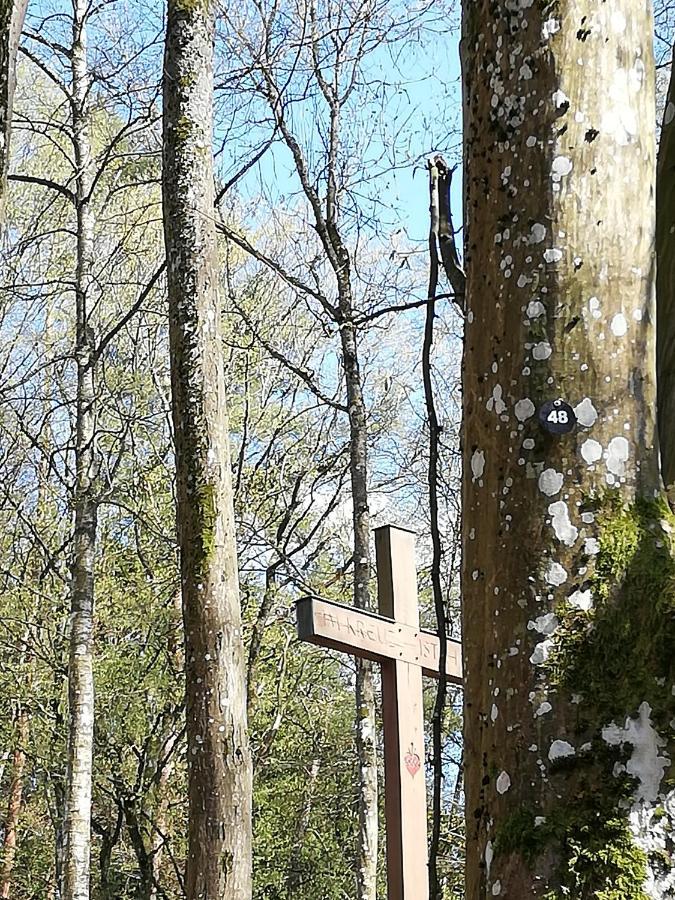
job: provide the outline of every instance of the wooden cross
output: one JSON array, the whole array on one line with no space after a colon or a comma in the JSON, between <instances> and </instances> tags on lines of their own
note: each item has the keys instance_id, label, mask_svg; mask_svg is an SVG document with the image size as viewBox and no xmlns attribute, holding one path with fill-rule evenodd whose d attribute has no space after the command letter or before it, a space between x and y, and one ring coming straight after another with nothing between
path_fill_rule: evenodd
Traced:
<instances>
[{"instance_id":1,"label":"wooden cross","mask_svg":"<svg viewBox=\"0 0 675 900\"><path fill-rule=\"evenodd\" d=\"M301 599L296 606L299 639L377 661L381 664L385 768L385 800L388 900L428 900L426 788L424 766L424 732L422 674L439 678L440 641L435 634L420 630L413 534L407 530L386 525L375 530L379 615L310 597ZM448 638L446 664L447 680L455 684L462 684L461 644Z\"/></svg>"}]
</instances>

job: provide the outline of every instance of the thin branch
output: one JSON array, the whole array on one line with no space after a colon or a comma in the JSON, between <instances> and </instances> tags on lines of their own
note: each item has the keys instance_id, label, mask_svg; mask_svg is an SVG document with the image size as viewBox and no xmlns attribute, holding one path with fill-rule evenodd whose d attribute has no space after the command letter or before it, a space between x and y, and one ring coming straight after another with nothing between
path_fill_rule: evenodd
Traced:
<instances>
[{"instance_id":1,"label":"thin branch","mask_svg":"<svg viewBox=\"0 0 675 900\"><path fill-rule=\"evenodd\" d=\"M435 302L439 270L438 243L441 224L441 204L439 196L441 184L441 173L438 159L429 162L430 215L429 247L430 268L426 319L422 359L423 382L429 432L429 452L428 475L430 526L432 545L431 578L439 641L439 668L440 672L432 718L433 772L432 829L429 859L429 884L431 900L442 900L442 890L438 870L438 858L440 845L443 773L442 747L443 731L443 718L447 688L446 664L447 656L447 620L441 582L441 565L442 553L439 523L438 496L438 473L440 428L436 412L431 367L431 357L434 334Z\"/></svg>"},{"instance_id":2,"label":"thin branch","mask_svg":"<svg viewBox=\"0 0 675 900\"><path fill-rule=\"evenodd\" d=\"M166 269L166 259L154 273L150 280L141 292L137 300L119 322L109 330L99 343L94 354L94 362L98 361L107 346L120 332L130 321L140 309L159 280Z\"/></svg>"},{"instance_id":3,"label":"thin branch","mask_svg":"<svg viewBox=\"0 0 675 900\"><path fill-rule=\"evenodd\" d=\"M11 174L7 177L12 181L32 184L48 188L61 194L69 200L74 206L76 203L76 198L74 193L68 188L50 179L34 176Z\"/></svg>"}]
</instances>

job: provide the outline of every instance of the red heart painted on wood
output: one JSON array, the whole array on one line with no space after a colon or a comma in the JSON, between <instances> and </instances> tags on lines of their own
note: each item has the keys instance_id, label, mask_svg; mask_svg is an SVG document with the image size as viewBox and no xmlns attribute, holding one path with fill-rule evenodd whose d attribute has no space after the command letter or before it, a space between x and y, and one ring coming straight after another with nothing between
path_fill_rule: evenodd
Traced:
<instances>
[{"instance_id":1,"label":"red heart painted on wood","mask_svg":"<svg viewBox=\"0 0 675 900\"><path fill-rule=\"evenodd\" d=\"M412 743L410 749L404 756L404 762L409 773L414 777L420 769L421 765L420 756L415 752Z\"/></svg>"}]
</instances>

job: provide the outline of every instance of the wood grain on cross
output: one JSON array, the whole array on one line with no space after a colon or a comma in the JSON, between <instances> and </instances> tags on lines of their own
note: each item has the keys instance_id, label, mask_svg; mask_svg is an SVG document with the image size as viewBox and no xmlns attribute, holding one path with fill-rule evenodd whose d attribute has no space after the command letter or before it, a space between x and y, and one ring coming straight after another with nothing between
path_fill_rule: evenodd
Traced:
<instances>
[{"instance_id":1,"label":"wood grain on cross","mask_svg":"<svg viewBox=\"0 0 675 900\"><path fill-rule=\"evenodd\" d=\"M420 630L413 534L405 529L385 526L375 530L379 615L310 597L301 599L297 605L298 635L303 640L374 660L381 664L385 767L385 808L387 843L388 900L428 900L427 856L427 814L424 764L424 734L422 674L439 677L440 641L435 634ZM462 684L461 644L447 639L446 674L448 682Z\"/></svg>"}]
</instances>

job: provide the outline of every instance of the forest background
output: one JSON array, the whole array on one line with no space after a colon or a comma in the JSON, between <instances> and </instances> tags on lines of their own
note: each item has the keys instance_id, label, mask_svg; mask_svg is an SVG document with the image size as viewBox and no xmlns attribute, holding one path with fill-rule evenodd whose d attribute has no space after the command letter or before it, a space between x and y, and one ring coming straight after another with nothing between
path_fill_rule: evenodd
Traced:
<instances>
[{"instance_id":1,"label":"forest background","mask_svg":"<svg viewBox=\"0 0 675 900\"><path fill-rule=\"evenodd\" d=\"M96 348L93 505L97 514L93 664L95 693L92 837L92 897L182 897L186 842L186 757L182 640L161 203L161 88L164 29L163 4L111 2L83 5L39 0L28 7L18 60L0 295L0 480L2 495L0 637L3 654L0 727L4 849L1 894L17 898L60 897L63 878L69 638L78 427L76 339L79 221L75 201L79 126L73 115L73 32L79 14L86 23L86 127L93 163L89 199L93 262L86 326ZM254 769L254 896L354 897L358 830L353 690L354 672L349 660L297 645L292 604L305 593L351 603L353 574L348 422L343 404L340 335L316 297L329 277L294 160L257 83L252 43L270 36L284 109L316 183L325 177L330 119L306 38L311 7L245 4L217 14L214 147L227 372L240 583L247 661L248 701ZM369 494L373 525L394 521L419 531L420 581L427 625L435 628L429 585L428 441L421 364L427 284L427 155L437 149L456 162L460 145L456 42L447 24L457 16L445 3L312 5L324 28L349 34L345 59L327 58L330 74L346 88L335 169L340 182L341 221L354 260L354 296L368 424ZM456 623L456 527L459 319L448 299L439 305L434 380L443 433L441 493L445 596ZM443 855L448 885L460 875L458 698L451 698L446 721ZM383 850L380 842L377 877L383 886Z\"/></svg>"},{"instance_id":2,"label":"forest background","mask_svg":"<svg viewBox=\"0 0 675 900\"><path fill-rule=\"evenodd\" d=\"M355 898L356 893L358 747L354 735L354 669L349 660L296 643L293 602L306 593L351 603L354 566L350 480L350 430L343 397L343 359L338 325L330 315L330 274L293 149L299 148L312 184L339 183L339 221L352 258L354 307L367 421L371 526L392 521L417 530L423 622L437 628L431 589L430 439L423 362L428 287L427 158L436 151L455 164L461 148L456 8L444 2L326 3L316 5L243 2L217 12L215 95L216 221L219 233L235 505L254 779L254 897ZM81 223L75 213L78 125L72 114L73 24L79 14L87 21L87 133L93 162L90 192L93 302L86 321L98 361L92 443L96 473L90 498L97 511L93 653L95 694L91 896L98 898L182 898L186 832L183 649L175 520L174 458L160 185L163 5L112 1L90 4L40 1L29 6L19 57L0 289L0 644L0 753L4 849L0 896L22 899L60 896L63 862L71 573L74 563L75 458L78 432L76 334L80 326L75 300ZM451 634L458 629L459 365L462 323L447 288L437 301L433 358L427 357L440 430L438 501L442 559L435 559ZM439 865L445 897L461 897L462 845L460 699L451 693L444 715ZM324 92L309 36L318 18L323 34L347 34L345 55L328 52L323 60L344 99L337 121ZM658 8L656 46L663 94L672 35L670 7ZM269 52L287 135L261 87L261 45ZM382 842L377 877L384 890Z\"/></svg>"}]
</instances>

